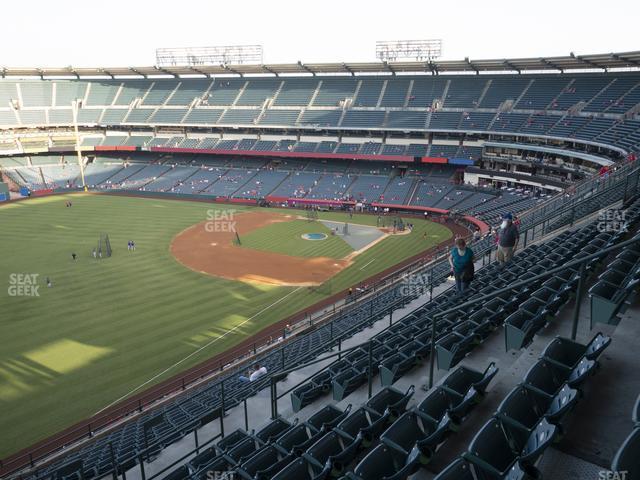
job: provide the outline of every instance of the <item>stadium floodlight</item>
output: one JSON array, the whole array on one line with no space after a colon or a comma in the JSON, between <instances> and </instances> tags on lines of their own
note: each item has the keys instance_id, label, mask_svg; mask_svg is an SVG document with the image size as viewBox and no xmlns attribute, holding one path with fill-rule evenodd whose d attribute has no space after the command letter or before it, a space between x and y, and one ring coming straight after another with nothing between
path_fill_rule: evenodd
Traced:
<instances>
[{"instance_id":1,"label":"stadium floodlight","mask_svg":"<svg viewBox=\"0 0 640 480\"><path fill-rule=\"evenodd\" d=\"M442 39L431 39L429 40L406 40L384 41L376 41L376 58L382 61L394 61L403 60L430 61L439 58L442 54Z\"/></svg>"},{"instance_id":2,"label":"stadium floodlight","mask_svg":"<svg viewBox=\"0 0 640 480\"><path fill-rule=\"evenodd\" d=\"M261 64L263 60L263 47L260 45L236 45L234 46L194 47L178 48L162 48L156 49L156 66L161 67L186 66L223 65L237 65L249 63Z\"/></svg>"}]
</instances>

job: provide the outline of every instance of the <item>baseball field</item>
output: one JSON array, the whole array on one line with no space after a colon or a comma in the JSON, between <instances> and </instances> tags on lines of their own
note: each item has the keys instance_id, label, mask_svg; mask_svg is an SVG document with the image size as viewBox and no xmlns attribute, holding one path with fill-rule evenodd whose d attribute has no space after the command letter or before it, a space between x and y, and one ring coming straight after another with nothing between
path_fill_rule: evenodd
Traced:
<instances>
[{"instance_id":1,"label":"baseball field","mask_svg":"<svg viewBox=\"0 0 640 480\"><path fill-rule=\"evenodd\" d=\"M321 211L318 219L306 219L303 211L240 207L198 202L86 194L36 198L0 207L0 299L0 458L6 457L107 407L233 347L264 328L449 239L453 233L443 225L417 219L411 232L394 233L390 227L382 228L376 216ZM107 234L113 255L108 258L106 245L100 234ZM128 248L129 241L135 242L135 251Z\"/></svg>"}]
</instances>

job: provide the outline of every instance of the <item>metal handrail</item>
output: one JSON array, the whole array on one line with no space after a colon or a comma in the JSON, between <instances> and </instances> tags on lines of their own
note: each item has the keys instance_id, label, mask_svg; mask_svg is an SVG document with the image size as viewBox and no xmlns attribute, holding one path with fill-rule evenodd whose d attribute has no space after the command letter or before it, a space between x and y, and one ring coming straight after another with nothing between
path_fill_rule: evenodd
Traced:
<instances>
[{"instance_id":1,"label":"metal handrail","mask_svg":"<svg viewBox=\"0 0 640 480\"><path fill-rule=\"evenodd\" d=\"M435 355L434 355L436 339L437 321L445 316L470 306L493 299L500 295L549 277L557 273L568 269L575 266L580 266L580 279L579 287L581 287L584 279L585 269L584 267L586 263L594 259L604 257L613 251L618 250L632 244L640 243L640 236L637 235L630 239L599 251L569 262L525 280L518 281L508 286L500 288L493 292L470 300L437 313L433 314L432 320L429 389L433 386L434 363ZM574 311L574 317L572 329L572 340L575 340L577 328L577 315ZM578 288L575 304L576 309L578 312L582 294L581 288Z\"/></svg>"}]
</instances>

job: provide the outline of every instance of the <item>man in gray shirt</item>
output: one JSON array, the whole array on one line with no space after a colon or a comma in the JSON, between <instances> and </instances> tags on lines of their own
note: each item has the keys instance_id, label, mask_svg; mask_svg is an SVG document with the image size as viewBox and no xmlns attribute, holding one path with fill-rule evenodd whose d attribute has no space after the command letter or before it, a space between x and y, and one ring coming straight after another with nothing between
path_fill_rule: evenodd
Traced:
<instances>
[{"instance_id":1,"label":"man in gray shirt","mask_svg":"<svg viewBox=\"0 0 640 480\"><path fill-rule=\"evenodd\" d=\"M502 266L511 261L518 245L519 239L519 232L517 227L513 223L513 218L512 214L508 213L503 216L503 220L499 230L498 239L498 248L496 254L496 259L499 263Z\"/></svg>"}]
</instances>

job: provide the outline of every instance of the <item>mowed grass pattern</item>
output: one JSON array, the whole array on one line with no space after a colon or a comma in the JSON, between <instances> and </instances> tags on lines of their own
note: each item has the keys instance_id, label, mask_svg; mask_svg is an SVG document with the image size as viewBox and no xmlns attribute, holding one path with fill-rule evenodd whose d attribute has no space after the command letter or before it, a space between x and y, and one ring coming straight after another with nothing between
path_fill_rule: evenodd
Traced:
<instances>
[{"instance_id":1,"label":"mowed grass pattern","mask_svg":"<svg viewBox=\"0 0 640 480\"><path fill-rule=\"evenodd\" d=\"M206 276L182 267L169 252L170 239L187 227L205 220L209 209L225 209L225 206L191 202L84 194L33 199L0 207L0 250L2 257L0 264L0 339L0 459L91 415L139 387L146 388L228 349L266 326L306 308L330 294L343 289L451 236L450 230L431 222L416 221L416 230L410 235L387 239L356 258L354 265L335 276L326 290L288 287L263 287ZM8 295L11 273L38 273L39 297L16 297ZM95 260L89 255L101 232L108 233L115 254L111 259ZM331 220L345 221L346 214L321 214ZM137 250L129 253L125 247L128 240L136 241ZM180 361L207 344L203 350L186 361ZM53 288L44 286L44 277L51 277ZM73 208L64 207L67 199L73 199ZM366 223L371 217L363 216L356 221ZM73 251L79 256L75 263L70 257ZM426 241L423 232L430 232Z\"/></svg>"},{"instance_id":2,"label":"mowed grass pattern","mask_svg":"<svg viewBox=\"0 0 640 480\"><path fill-rule=\"evenodd\" d=\"M343 258L354 250L340 237L331 235L331 230L321 223L298 219L285 222L275 223L253 231L240 237L242 247L273 252L300 257L327 257L337 259ZM301 237L306 233L323 233L328 236L323 240L307 240Z\"/></svg>"}]
</instances>

